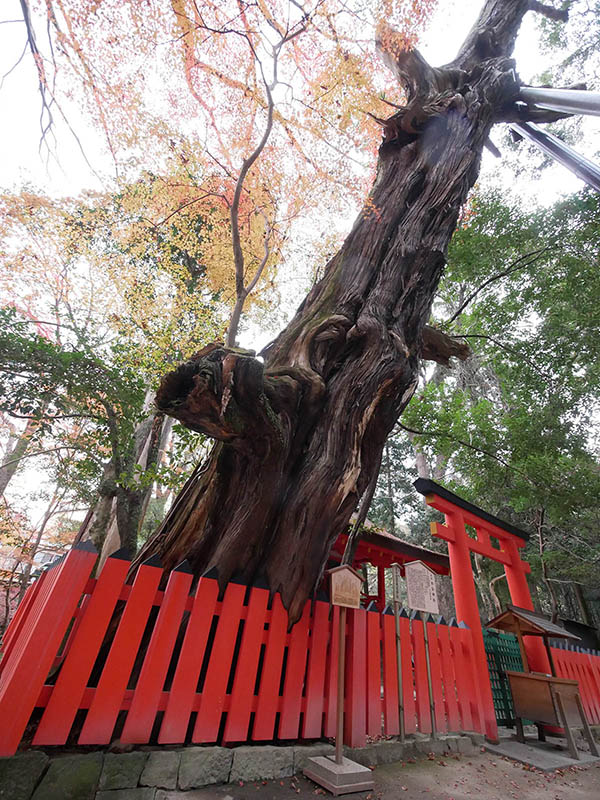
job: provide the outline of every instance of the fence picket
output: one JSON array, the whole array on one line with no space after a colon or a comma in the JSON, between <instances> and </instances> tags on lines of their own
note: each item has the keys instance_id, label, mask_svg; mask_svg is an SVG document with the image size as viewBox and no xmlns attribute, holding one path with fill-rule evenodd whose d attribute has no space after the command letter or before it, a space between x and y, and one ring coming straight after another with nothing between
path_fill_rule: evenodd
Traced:
<instances>
[{"instance_id":1,"label":"fence picket","mask_svg":"<svg viewBox=\"0 0 600 800\"><path fill-rule=\"evenodd\" d=\"M359 747L364 745L366 741L366 693L365 689L367 674L366 645L366 622L367 612L363 609L352 609L347 612L348 628L346 638L345 703L344 726L344 740L350 747Z\"/></svg>"},{"instance_id":2,"label":"fence picket","mask_svg":"<svg viewBox=\"0 0 600 800\"><path fill-rule=\"evenodd\" d=\"M223 739L224 742L240 742L246 740L249 725L261 647L263 639L265 619L269 597L269 590L265 587L253 587L250 594L247 617L245 621L242 639L231 697Z\"/></svg>"},{"instance_id":3,"label":"fence picket","mask_svg":"<svg viewBox=\"0 0 600 800\"><path fill-rule=\"evenodd\" d=\"M306 602L301 618L292 629L289 643L282 702L278 738L283 739L293 739L298 737L302 702L302 693L306 664L308 633L310 618L310 602Z\"/></svg>"},{"instance_id":4,"label":"fence picket","mask_svg":"<svg viewBox=\"0 0 600 800\"><path fill-rule=\"evenodd\" d=\"M160 744L181 743L185 741L186 733L196 697L196 690L216 606L219 588L216 578L210 572L199 580L172 683L158 739Z\"/></svg>"},{"instance_id":5,"label":"fence picket","mask_svg":"<svg viewBox=\"0 0 600 800\"><path fill-rule=\"evenodd\" d=\"M448 626L439 624L438 627L438 635L440 646L440 657L442 670L444 689L444 701L448 724L448 730L452 732L456 732L460 730L460 721L456 691L456 679L453 667L453 661Z\"/></svg>"},{"instance_id":6,"label":"fence picket","mask_svg":"<svg viewBox=\"0 0 600 800\"><path fill-rule=\"evenodd\" d=\"M47 573L43 572L34 582L28 586L23 598L16 611L5 630L2 639L2 661L0 661L0 673L10 650L10 644L14 636L18 636L18 633L27 617L29 607L30 607L39 591Z\"/></svg>"},{"instance_id":7,"label":"fence picket","mask_svg":"<svg viewBox=\"0 0 600 800\"><path fill-rule=\"evenodd\" d=\"M480 694L477 690L477 684L478 676L475 670L476 661L474 653L474 644L471 630L461 622L459 625L459 634L463 656L463 666L467 680L465 687L465 695L470 700L471 715L473 723L473 729L481 732L485 732L485 719L483 710L480 704Z\"/></svg>"},{"instance_id":8,"label":"fence picket","mask_svg":"<svg viewBox=\"0 0 600 800\"><path fill-rule=\"evenodd\" d=\"M395 620L393 613L384 613L381 618L383 630L383 676L384 698L384 731L386 735L397 735L400 729L399 722L399 701L397 667L397 658Z\"/></svg>"},{"instance_id":9,"label":"fence picket","mask_svg":"<svg viewBox=\"0 0 600 800\"><path fill-rule=\"evenodd\" d=\"M376 608L369 608L367 612L367 678L365 687L367 707L367 733L371 736L377 736L381 734L382 722L381 683L382 683L381 668L382 622L382 617Z\"/></svg>"},{"instance_id":10,"label":"fence picket","mask_svg":"<svg viewBox=\"0 0 600 800\"><path fill-rule=\"evenodd\" d=\"M23 630L19 638L24 640L0 678L0 716L3 722L0 732L0 756L12 755L16 750L39 696L50 667L64 637L86 582L96 560L97 552L89 543L84 543L72 549L58 568L51 585L57 590L47 594L38 614L27 631Z\"/></svg>"},{"instance_id":11,"label":"fence picket","mask_svg":"<svg viewBox=\"0 0 600 800\"><path fill-rule=\"evenodd\" d=\"M127 718L120 738L123 742L134 743L144 743L149 741L158 708L163 687L191 584L193 575L188 563L184 561L170 573L164 596L146 653Z\"/></svg>"},{"instance_id":12,"label":"fence picket","mask_svg":"<svg viewBox=\"0 0 600 800\"><path fill-rule=\"evenodd\" d=\"M273 738L276 718L279 707L279 691L287 632L287 614L282 604L280 595L276 594L273 599L268 636L258 697L258 702L252 734L252 740L268 740Z\"/></svg>"},{"instance_id":13,"label":"fence picket","mask_svg":"<svg viewBox=\"0 0 600 800\"><path fill-rule=\"evenodd\" d=\"M334 605L332 613L330 646L328 650L328 660L326 676L326 696L325 713L324 736L329 737L335 736L336 730L337 694L338 655L339 647L339 618L340 608Z\"/></svg>"},{"instance_id":14,"label":"fence picket","mask_svg":"<svg viewBox=\"0 0 600 800\"><path fill-rule=\"evenodd\" d=\"M106 661L78 740L78 744L106 744L110 742L141 640L146 626L162 573L158 560L154 557L141 565L135 577L131 592L127 601Z\"/></svg>"},{"instance_id":15,"label":"fence picket","mask_svg":"<svg viewBox=\"0 0 600 800\"><path fill-rule=\"evenodd\" d=\"M434 622L426 621L427 626L429 649L430 665L434 703L435 708L434 710L436 727L438 732L444 732L448 730L446 718L443 690L443 679L440 658L438 632L438 627Z\"/></svg>"},{"instance_id":16,"label":"fence picket","mask_svg":"<svg viewBox=\"0 0 600 800\"><path fill-rule=\"evenodd\" d=\"M225 709L226 691L241 618L246 586L232 581L227 585L212 648L206 677L202 688L200 705L192 737L193 743L213 742L217 740L222 714Z\"/></svg>"},{"instance_id":17,"label":"fence picket","mask_svg":"<svg viewBox=\"0 0 600 800\"><path fill-rule=\"evenodd\" d=\"M314 604L312 624L310 634L309 665L307 676L306 699L302 731L302 738L319 738L322 734L325 705L325 682L327 655L330 635L329 616L329 603L318 600Z\"/></svg>"},{"instance_id":18,"label":"fence picket","mask_svg":"<svg viewBox=\"0 0 600 800\"><path fill-rule=\"evenodd\" d=\"M90 674L103 640L130 565L129 561L122 558L119 553L107 559L96 583L75 638L63 665L32 742L36 745L60 745L65 743L77 711L81 706L83 696Z\"/></svg>"},{"instance_id":19,"label":"fence picket","mask_svg":"<svg viewBox=\"0 0 600 800\"><path fill-rule=\"evenodd\" d=\"M475 730L472 714L471 698L473 689L472 684L473 678L471 672L470 666L466 660L462 645L461 631L455 623L450 625L449 630L449 634L452 647L453 659L457 691L457 698L460 715L461 725L461 730Z\"/></svg>"},{"instance_id":20,"label":"fence picket","mask_svg":"<svg viewBox=\"0 0 600 800\"><path fill-rule=\"evenodd\" d=\"M405 611L401 610L400 617L401 655L402 667L403 699L405 730L408 735L417 731L415 693L413 669L413 654L412 641L410 629L410 621Z\"/></svg>"},{"instance_id":21,"label":"fence picket","mask_svg":"<svg viewBox=\"0 0 600 800\"><path fill-rule=\"evenodd\" d=\"M418 730L422 733L431 733L431 723L425 650L423 623L421 619L414 615L411 621L411 630L413 646L415 686L416 694L416 706Z\"/></svg>"}]
</instances>

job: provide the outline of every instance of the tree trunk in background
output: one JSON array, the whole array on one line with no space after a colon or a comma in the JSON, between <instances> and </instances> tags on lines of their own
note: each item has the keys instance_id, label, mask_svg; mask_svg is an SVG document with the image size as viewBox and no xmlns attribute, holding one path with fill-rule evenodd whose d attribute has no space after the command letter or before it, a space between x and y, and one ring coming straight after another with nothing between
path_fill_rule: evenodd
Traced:
<instances>
[{"instance_id":1,"label":"tree trunk in background","mask_svg":"<svg viewBox=\"0 0 600 800\"><path fill-rule=\"evenodd\" d=\"M374 186L345 243L328 264L323 278L314 286L287 327L264 352L264 364L245 351L211 345L163 379L157 398L159 409L217 440L209 460L194 471L156 534L145 545L133 566L156 553L169 571L186 557L197 575L215 565L222 585L238 572L249 580L265 569L272 591L280 591L292 622L298 619L307 598L319 583L332 544L347 523L379 464L387 436L415 391L420 356L424 353L423 333L461 206L478 175L482 150L493 123L514 117L518 86L509 57L529 0L488 0L455 61L441 69L430 68L418 53L399 51L385 58L408 92L408 104L385 122Z\"/></svg>"},{"instance_id":2,"label":"tree trunk in background","mask_svg":"<svg viewBox=\"0 0 600 800\"><path fill-rule=\"evenodd\" d=\"M549 594L551 605L551 621L555 623L557 621L559 613L559 607L555 589L548 575L548 570L545 558L545 542L544 531L545 509L540 507L536 514L536 527L538 536L539 548L539 553L543 579Z\"/></svg>"},{"instance_id":3,"label":"tree trunk in background","mask_svg":"<svg viewBox=\"0 0 600 800\"><path fill-rule=\"evenodd\" d=\"M389 447L389 445L386 441L385 450L385 455L386 473L389 509L389 532L395 535L396 530L395 523L395 508L393 492L393 487L391 471L391 461Z\"/></svg>"},{"instance_id":4,"label":"tree trunk in background","mask_svg":"<svg viewBox=\"0 0 600 800\"><path fill-rule=\"evenodd\" d=\"M133 485L123 486L116 481L115 457L106 465L100 489L99 498L82 523L74 542L90 539L101 554L98 568L101 568L107 558L114 552L123 547L128 549L133 556L136 552L138 535L146 513L152 492L152 484L148 486L139 486L139 479L134 481ZM120 458L121 463L125 462L130 473L134 464L145 470L156 465L164 453L164 448L173 423L161 413L152 412L137 426L134 436L131 451Z\"/></svg>"},{"instance_id":5,"label":"tree trunk in background","mask_svg":"<svg viewBox=\"0 0 600 800\"><path fill-rule=\"evenodd\" d=\"M32 436L39 424L36 420L28 420L24 430L18 434L11 434L8 440L5 454L0 467L0 497L2 497L10 481L16 472L20 465L20 461L27 452Z\"/></svg>"}]
</instances>

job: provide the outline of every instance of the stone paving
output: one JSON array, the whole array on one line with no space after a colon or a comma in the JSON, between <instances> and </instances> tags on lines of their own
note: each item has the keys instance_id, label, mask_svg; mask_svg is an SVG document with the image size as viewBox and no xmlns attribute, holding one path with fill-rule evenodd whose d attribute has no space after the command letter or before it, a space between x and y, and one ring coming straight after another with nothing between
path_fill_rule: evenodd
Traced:
<instances>
[{"instance_id":1,"label":"stone paving","mask_svg":"<svg viewBox=\"0 0 600 800\"><path fill-rule=\"evenodd\" d=\"M578 747L580 755L579 760L571 758L565 738L548 737L547 742L541 742L534 738L527 738L525 744L512 739L504 739L498 745L486 744L485 749L496 755L510 758L522 764L526 764L542 771L550 771L597 762L600 762L600 758L590 755L589 748L583 749L583 742L578 741Z\"/></svg>"},{"instance_id":2,"label":"stone paving","mask_svg":"<svg viewBox=\"0 0 600 800\"><path fill-rule=\"evenodd\" d=\"M309 757L333 754L333 745L322 742L311 745L285 746L270 745L229 748L215 746L153 749L149 746L127 753L99 752L55 755L52 759L44 751L32 750L10 758L0 759L0 800L152 800L164 800L179 796L194 800L188 792L211 785L287 779L302 771ZM480 734L441 736L435 741L418 734L404 742L392 740L373 743L363 748L345 748L345 755L369 768L408 759L415 759L434 752L439 755L477 752L484 739Z\"/></svg>"},{"instance_id":3,"label":"stone paving","mask_svg":"<svg viewBox=\"0 0 600 800\"><path fill-rule=\"evenodd\" d=\"M96 752L50 756L41 750L31 750L11 758L0 759L0 800L252 800L312 800L327 793L300 774L310 756L334 753L332 744L318 743L306 746L179 747L145 748L127 753ZM351 795L358 800L492 800L597 800L600 796L600 763L563 768L550 774L519 764L505 757L487 752L481 734L442 736L434 741L423 735L412 736L403 743L396 740L378 741L358 749L345 748L345 756L373 769L375 790Z\"/></svg>"}]
</instances>

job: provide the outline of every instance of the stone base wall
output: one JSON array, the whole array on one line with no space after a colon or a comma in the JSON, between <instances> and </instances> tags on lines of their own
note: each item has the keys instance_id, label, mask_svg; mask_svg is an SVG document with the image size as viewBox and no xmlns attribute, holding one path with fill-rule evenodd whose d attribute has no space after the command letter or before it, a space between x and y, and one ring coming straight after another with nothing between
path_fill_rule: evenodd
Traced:
<instances>
[{"instance_id":1,"label":"stone base wall","mask_svg":"<svg viewBox=\"0 0 600 800\"><path fill-rule=\"evenodd\" d=\"M184 800L193 798L192 790L213 784L234 783L289 777L303 770L309 757L334 753L333 744L317 743L312 745L284 746L244 746L229 748L215 746L153 749L149 747L126 753L94 752L82 754L49 755L42 750L31 750L0 760L0 800ZM363 765L371 767L431 754L457 753L472 754L478 752L483 740L482 734L445 735L433 740L426 736L417 734L402 742L396 740L380 741L361 748L344 748L345 755Z\"/></svg>"}]
</instances>

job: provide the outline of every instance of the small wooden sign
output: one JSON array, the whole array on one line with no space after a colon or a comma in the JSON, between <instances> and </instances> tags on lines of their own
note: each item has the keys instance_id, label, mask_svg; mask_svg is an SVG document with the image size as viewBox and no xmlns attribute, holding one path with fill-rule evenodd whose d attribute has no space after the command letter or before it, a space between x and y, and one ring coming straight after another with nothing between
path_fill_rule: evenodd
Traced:
<instances>
[{"instance_id":1,"label":"small wooden sign","mask_svg":"<svg viewBox=\"0 0 600 800\"><path fill-rule=\"evenodd\" d=\"M329 570L331 594L331 602L333 605L342 606L350 608L359 608L361 588L364 580L361 574L348 565L342 565Z\"/></svg>"},{"instance_id":2,"label":"small wooden sign","mask_svg":"<svg viewBox=\"0 0 600 800\"><path fill-rule=\"evenodd\" d=\"M392 585L394 602L399 602L402 595L402 582L403 580L401 572L401 565L395 562L391 564L392 581Z\"/></svg>"},{"instance_id":3,"label":"small wooden sign","mask_svg":"<svg viewBox=\"0 0 600 800\"><path fill-rule=\"evenodd\" d=\"M405 572L407 592L407 605L412 609L435 614L439 614L439 608L435 572L429 568L426 564L421 561L415 561L405 564Z\"/></svg>"}]
</instances>

